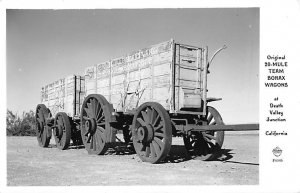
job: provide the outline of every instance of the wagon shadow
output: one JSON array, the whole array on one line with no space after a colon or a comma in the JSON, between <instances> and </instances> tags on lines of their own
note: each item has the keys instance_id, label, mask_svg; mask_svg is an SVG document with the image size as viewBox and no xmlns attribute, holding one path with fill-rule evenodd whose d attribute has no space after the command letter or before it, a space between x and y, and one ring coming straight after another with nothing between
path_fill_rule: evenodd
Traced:
<instances>
[{"instance_id":1,"label":"wagon shadow","mask_svg":"<svg viewBox=\"0 0 300 193\"><path fill-rule=\"evenodd\" d=\"M166 158L162 163L178 163L187 161L192 160L200 160L200 158L196 156L191 156L187 151L184 145L172 145L169 155ZM227 160L230 160L233 156L232 149L221 149L220 151L216 153L214 157L210 160L208 161L214 161L231 162Z\"/></svg>"},{"instance_id":2,"label":"wagon shadow","mask_svg":"<svg viewBox=\"0 0 300 193\"><path fill-rule=\"evenodd\" d=\"M172 144L171 149L167 157L160 163L178 163L187 161L193 159L188 153L184 145L173 145Z\"/></svg>"},{"instance_id":3,"label":"wagon shadow","mask_svg":"<svg viewBox=\"0 0 300 193\"><path fill-rule=\"evenodd\" d=\"M184 145L172 145L169 155L167 157L162 163L178 163L187 161L192 160L200 160L200 158L196 156L191 156L187 151ZM216 153L214 157L210 160L208 161L214 161L231 162L227 160L230 160L233 156L232 149L221 149L220 151Z\"/></svg>"},{"instance_id":4,"label":"wagon shadow","mask_svg":"<svg viewBox=\"0 0 300 193\"><path fill-rule=\"evenodd\" d=\"M84 145L76 145L70 144L70 146L66 149L84 149L85 148ZM45 148L57 148L57 145L55 144L49 144L49 146Z\"/></svg>"},{"instance_id":5,"label":"wagon shadow","mask_svg":"<svg viewBox=\"0 0 300 193\"><path fill-rule=\"evenodd\" d=\"M231 159L232 157L233 159L233 154L234 154L236 153L232 153L232 149L221 149L221 150L217 152L213 158L214 159L209 160L212 161L221 161L223 162Z\"/></svg>"},{"instance_id":6,"label":"wagon shadow","mask_svg":"<svg viewBox=\"0 0 300 193\"><path fill-rule=\"evenodd\" d=\"M86 147L83 145L75 145L71 144L69 147L69 149L83 149Z\"/></svg>"},{"instance_id":7,"label":"wagon shadow","mask_svg":"<svg viewBox=\"0 0 300 193\"><path fill-rule=\"evenodd\" d=\"M244 162L234 161L230 161L231 158L233 158L233 154L234 154L236 153L232 153L232 149L221 149L216 155L214 159L210 161L218 161L226 163L232 163L248 165L260 165L257 163Z\"/></svg>"},{"instance_id":8,"label":"wagon shadow","mask_svg":"<svg viewBox=\"0 0 300 193\"><path fill-rule=\"evenodd\" d=\"M132 145L130 146L127 144L123 142L116 142L114 143L110 146L105 154L108 155L129 155L136 154L136 153Z\"/></svg>"}]
</instances>

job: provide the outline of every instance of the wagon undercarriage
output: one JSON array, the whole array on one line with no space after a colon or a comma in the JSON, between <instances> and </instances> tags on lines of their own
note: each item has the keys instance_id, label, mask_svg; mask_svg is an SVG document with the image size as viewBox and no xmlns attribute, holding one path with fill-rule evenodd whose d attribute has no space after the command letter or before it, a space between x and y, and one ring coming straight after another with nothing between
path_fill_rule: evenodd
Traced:
<instances>
[{"instance_id":1,"label":"wagon undercarriage","mask_svg":"<svg viewBox=\"0 0 300 193\"><path fill-rule=\"evenodd\" d=\"M224 125L221 117L217 110L212 107L208 106L206 115L182 114L171 114L162 107L159 103L149 102L143 104L132 114L128 113L124 114L114 112L111 105L100 95L91 95L86 98L83 105L80 122L71 126L70 119L65 113L59 113L53 119L49 110L43 105L38 105L36 115L37 117L38 139L40 146L47 147L53 132L57 148L64 150L69 148L71 137L74 145L79 145L83 143L89 154L104 154L109 147L113 146L118 139L116 137L118 130L122 131L125 144L132 144L136 152L143 162L157 163L163 160L168 154L170 150L172 142L172 136L179 136L183 137L184 145L190 155L196 156L201 160L213 160L221 149L224 139L224 131L235 131L258 130L258 124L248 124ZM81 136L77 135L80 131Z\"/></svg>"}]
</instances>

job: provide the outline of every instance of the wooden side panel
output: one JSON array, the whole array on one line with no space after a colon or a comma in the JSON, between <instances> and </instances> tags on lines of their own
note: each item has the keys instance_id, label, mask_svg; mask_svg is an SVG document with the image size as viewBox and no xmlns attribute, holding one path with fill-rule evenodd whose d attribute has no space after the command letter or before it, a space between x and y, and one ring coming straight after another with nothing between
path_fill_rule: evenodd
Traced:
<instances>
[{"instance_id":1,"label":"wooden side panel","mask_svg":"<svg viewBox=\"0 0 300 193\"><path fill-rule=\"evenodd\" d=\"M76 76L76 80L74 75L72 75L54 82L43 87L42 89L41 102L47 106L50 110L52 114L53 118L58 112L65 112L69 117L79 116L80 112L81 105L83 101L84 97L84 78L80 76Z\"/></svg>"},{"instance_id":2,"label":"wooden side panel","mask_svg":"<svg viewBox=\"0 0 300 193\"><path fill-rule=\"evenodd\" d=\"M172 59L171 46L174 41L168 41L160 44L154 45L144 49L136 51L119 58L114 59L104 63L98 64L96 68L92 66L86 69L85 74L85 80L86 94L96 93L104 96L113 106L118 111L124 111L131 110L137 107L141 104L145 102L155 101L161 103L166 109L170 109L170 102L171 72L171 63Z\"/></svg>"}]
</instances>

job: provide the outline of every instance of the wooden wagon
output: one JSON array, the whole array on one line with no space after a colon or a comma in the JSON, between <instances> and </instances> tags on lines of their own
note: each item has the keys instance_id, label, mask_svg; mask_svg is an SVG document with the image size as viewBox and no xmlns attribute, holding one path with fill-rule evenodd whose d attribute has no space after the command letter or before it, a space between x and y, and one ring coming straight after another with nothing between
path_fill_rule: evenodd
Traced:
<instances>
[{"instance_id":1,"label":"wooden wagon","mask_svg":"<svg viewBox=\"0 0 300 193\"><path fill-rule=\"evenodd\" d=\"M220 99L207 97L207 77L209 65L214 57L222 48L215 53L212 58L208 61L208 47L197 47L178 43L173 40L168 41L139 50L115 59L111 60L86 68L84 78L74 78L74 95L71 101L73 109L72 114L62 109L56 114L55 118L51 118L49 106L42 104L37 106L36 114L37 118L38 138L41 146L46 147L49 143L52 129L58 146L66 150L74 133L80 132L82 141L89 154L104 154L109 147L116 142L116 135L118 130L122 130L125 142L133 145L136 152L142 161L157 163L163 160L169 152L172 144L172 136L182 136L186 148L190 154L198 156L202 160L213 159L215 154L221 149L224 139L224 131L241 130L258 130L258 124L224 125L222 118L216 109L207 104ZM75 86L84 82L84 88ZM77 134L75 140L80 141Z\"/></svg>"}]
</instances>

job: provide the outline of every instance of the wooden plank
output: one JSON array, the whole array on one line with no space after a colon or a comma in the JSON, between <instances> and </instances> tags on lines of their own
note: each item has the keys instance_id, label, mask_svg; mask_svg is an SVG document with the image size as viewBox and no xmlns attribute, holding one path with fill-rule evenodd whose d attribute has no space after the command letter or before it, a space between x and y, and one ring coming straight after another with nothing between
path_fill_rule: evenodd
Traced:
<instances>
[{"instance_id":1,"label":"wooden plank","mask_svg":"<svg viewBox=\"0 0 300 193\"><path fill-rule=\"evenodd\" d=\"M184 107L200 108L202 104L201 103L201 96L198 94L189 94L185 93L184 96Z\"/></svg>"},{"instance_id":2,"label":"wooden plank","mask_svg":"<svg viewBox=\"0 0 300 193\"><path fill-rule=\"evenodd\" d=\"M108 87L110 86L110 77L105 77L107 78L101 78L100 80L100 77L97 81L97 85L98 89L97 87L98 91L100 89L98 88Z\"/></svg>"},{"instance_id":3,"label":"wooden plank","mask_svg":"<svg viewBox=\"0 0 300 193\"><path fill-rule=\"evenodd\" d=\"M165 63L158 65L154 66L154 69L153 76L159 76L163 75L170 74L171 70L171 68L170 63Z\"/></svg>"}]
</instances>

